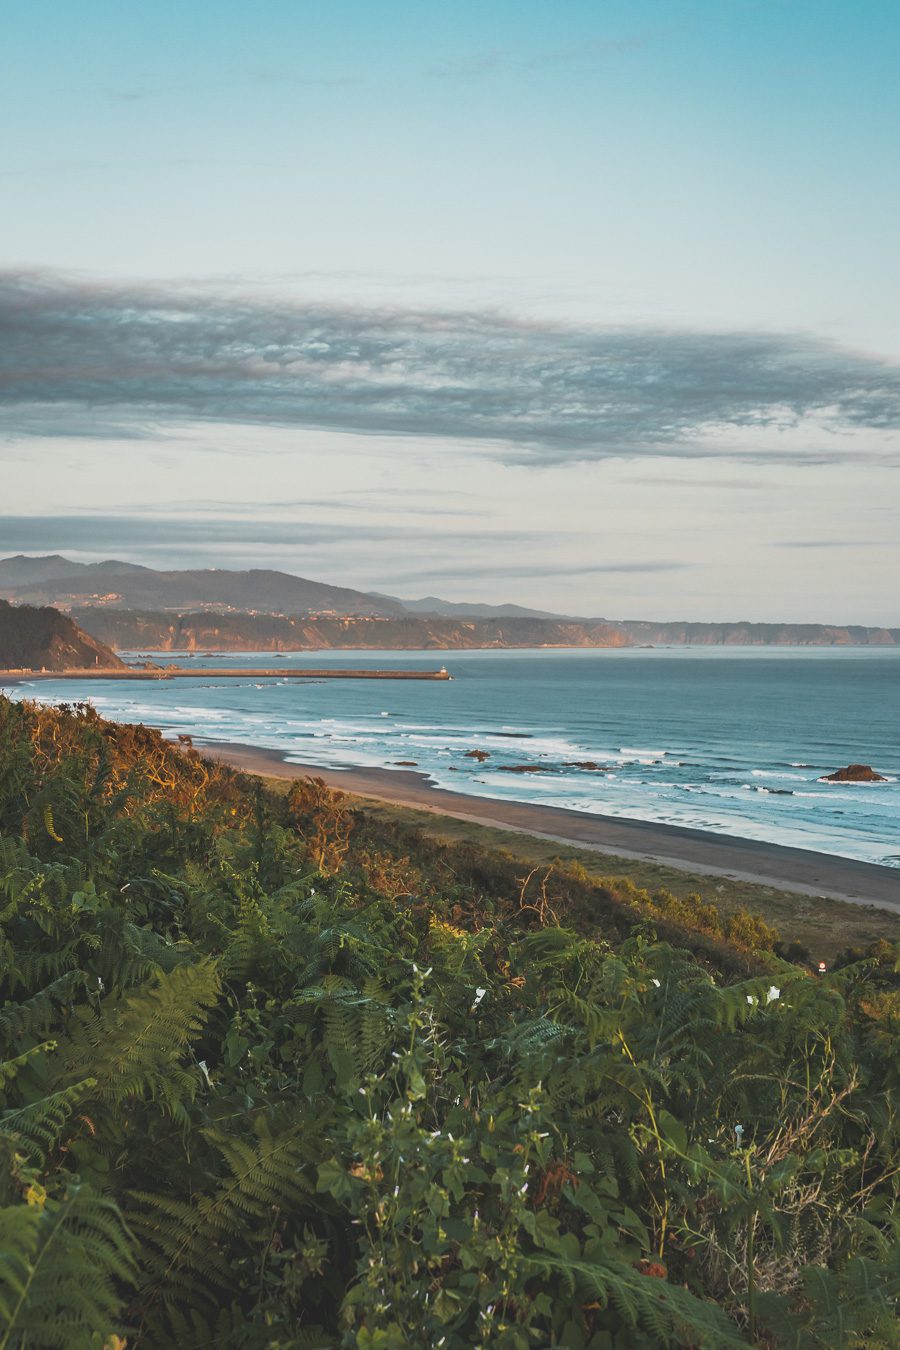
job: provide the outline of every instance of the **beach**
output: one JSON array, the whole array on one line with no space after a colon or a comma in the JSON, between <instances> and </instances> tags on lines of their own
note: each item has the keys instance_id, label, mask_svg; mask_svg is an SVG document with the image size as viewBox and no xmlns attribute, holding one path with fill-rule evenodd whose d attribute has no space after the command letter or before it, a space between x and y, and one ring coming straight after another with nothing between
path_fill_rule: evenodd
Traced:
<instances>
[{"instance_id":1,"label":"beach","mask_svg":"<svg viewBox=\"0 0 900 1350\"><path fill-rule=\"evenodd\" d=\"M775 887L801 895L826 898L900 913L900 870L804 849L738 838L685 827L603 815L540 804L469 795L433 786L426 775L405 769L343 768L290 761L280 752L235 742L201 742L195 741L204 756L223 761L243 771L283 780L316 775L329 786L362 797L586 848L618 858L656 862L678 870Z\"/></svg>"}]
</instances>

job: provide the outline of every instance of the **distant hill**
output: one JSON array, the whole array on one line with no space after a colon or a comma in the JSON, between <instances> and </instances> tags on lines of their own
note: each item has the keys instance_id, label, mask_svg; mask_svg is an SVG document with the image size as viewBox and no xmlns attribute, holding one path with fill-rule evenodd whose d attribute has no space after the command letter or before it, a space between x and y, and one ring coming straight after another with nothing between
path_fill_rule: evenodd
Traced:
<instances>
[{"instance_id":1,"label":"distant hill","mask_svg":"<svg viewBox=\"0 0 900 1350\"><path fill-rule=\"evenodd\" d=\"M80 565L60 557L26 558L21 556L0 561L0 596L23 603L59 605L67 609L97 602L116 608L184 611L211 607L241 611L298 615L331 611L343 615L398 615L405 612L400 602L267 569L236 571L222 569L161 571L115 561Z\"/></svg>"},{"instance_id":2,"label":"distant hill","mask_svg":"<svg viewBox=\"0 0 900 1350\"><path fill-rule=\"evenodd\" d=\"M0 561L0 596L18 603L52 604L77 615L86 629L119 648L171 645L170 636L188 621L197 646L239 650L341 646L444 647L690 645L788 646L894 645L900 643L900 630L857 625L621 620L571 617L520 606L446 601L433 596L413 600L326 584L275 570L158 570L115 560L83 565L56 554L32 559L21 555ZM371 630L342 620L394 620L394 626ZM254 621L272 617L281 621L271 624ZM145 629L149 636L132 638Z\"/></svg>"},{"instance_id":3,"label":"distant hill","mask_svg":"<svg viewBox=\"0 0 900 1350\"><path fill-rule=\"evenodd\" d=\"M152 570L139 565L113 560L89 564L77 563L58 554L32 557L21 554L0 560L0 590L31 586L54 579L69 578L87 578L97 575L110 575L119 576L131 573L144 573Z\"/></svg>"},{"instance_id":4,"label":"distant hill","mask_svg":"<svg viewBox=\"0 0 900 1350\"><path fill-rule=\"evenodd\" d=\"M570 617L551 612L533 609L513 604L489 604L445 601L437 597L431 596L416 600L401 599L389 596L377 598L389 599L401 605L407 612L416 614L445 617L499 618L534 618L555 620L566 619Z\"/></svg>"},{"instance_id":5,"label":"distant hill","mask_svg":"<svg viewBox=\"0 0 900 1350\"><path fill-rule=\"evenodd\" d=\"M124 663L105 645L85 632L68 616L48 607L14 606L0 599L0 670L63 670L99 667L104 668L122 668Z\"/></svg>"},{"instance_id":6,"label":"distant hill","mask_svg":"<svg viewBox=\"0 0 900 1350\"><path fill-rule=\"evenodd\" d=\"M649 621L623 620L615 624L635 645L667 646L672 645L708 646L713 645L748 646L834 646L867 645L889 646L900 644L900 629L881 628L855 625L731 622L670 622L656 623Z\"/></svg>"}]
</instances>

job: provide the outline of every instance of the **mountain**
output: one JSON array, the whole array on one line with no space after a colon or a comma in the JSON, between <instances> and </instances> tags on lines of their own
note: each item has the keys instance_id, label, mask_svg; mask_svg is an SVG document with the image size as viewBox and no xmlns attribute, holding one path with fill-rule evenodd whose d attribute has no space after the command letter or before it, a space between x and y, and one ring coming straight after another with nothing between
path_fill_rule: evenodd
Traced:
<instances>
[{"instance_id":1,"label":"mountain","mask_svg":"<svg viewBox=\"0 0 900 1350\"><path fill-rule=\"evenodd\" d=\"M119 576L129 573L146 572L150 570L139 565L115 560L89 564L78 563L57 554L33 557L20 554L0 560L0 591L37 585L46 581L103 574Z\"/></svg>"},{"instance_id":2,"label":"mountain","mask_svg":"<svg viewBox=\"0 0 900 1350\"><path fill-rule=\"evenodd\" d=\"M163 571L115 560L89 564L77 563L57 554L41 557L18 556L0 560L0 596L27 603L49 603L69 607L94 603L121 608L164 610L191 610L213 607L260 613L299 614L330 612L346 615L397 615L408 613L445 617L564 619L568 617L513 604L496 605L447 601L431 596L416 600L405 600L389 595L330 585L271 570L232 571L223 569Z\"/></svg>"},{"instance_id":3,"label":"mountain","mask_svg":"<svg viewBox=\"0 0 900 1350\"><path fill-rule=\"evenodd\" d=\"M531 647L612 647L630 645L629 639L609 624L569 624L537 619L458 619L409 615L389 617L293 617L204 612L183 614L125 611L99 607L76 610L74 614L96 637L120 650L169 650L280 651L355 648L407 650L428 649L432 650Z\"/></svg>"},{"instance_id":4,"label":"mountain","mask_svg":"<svg viewBox=\"0 0 900 1350\"><path fill-rule=\"evenodd\" d=\"M82 565L54 555L42 558L12 558L0 561L0 596L20 602L57 605L67 609L77 605L101 604L108 607L181 611L213 607L244 612L303 614L329 612L344 615L398 615L404 612L401 603L346 587L334 586L268 569L234 571L222 569L161 571L116 561Z\"/></svg>"},{"instance_id":5,"label":"mountain","mask_svg":"<svg viewBox=\"0 0 900 1350\"><path fill-rule=\"evenodd\" d=\"M60 670L95 668L121 669L125 665L109 648L85 632L69 617L52 608L38 608L11 605L0 599L0 668L7 670Z\"/></svg>"},{"instance_id":6,"label":"mountain","mask_svg":"<svg viewBox=\"0 0 900 1350\"><path fill-rule=\"evenodd\" d=\"M51 604L76 613L84 628L119 648L192 645L237 650L346 646L414 648L561 646L575 647L696 645L785 646L894 645L900 643L900 630L852 625L578 619L510 604L493 605L448 601L432 596L411 600L322 583L275 570L158 570L115 560L83 565L56 554L32 559L21 555L0 561L0 597L26 604ZM367 621L394 620L392 627L366 628ZM270 624L249 620L278 619ZM185 641L172 637L183 630Z\"/></svg>"}]
</instances>

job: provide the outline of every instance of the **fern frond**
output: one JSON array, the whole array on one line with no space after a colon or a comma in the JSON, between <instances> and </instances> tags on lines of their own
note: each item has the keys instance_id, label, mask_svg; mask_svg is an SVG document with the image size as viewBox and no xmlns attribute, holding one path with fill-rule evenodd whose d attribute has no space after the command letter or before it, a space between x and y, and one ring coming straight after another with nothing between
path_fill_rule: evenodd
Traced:
<instances>
[{"instance_id":1,"label":"fern frond","mask_svg":"<svg viewBox=\"0 0 900 1350\"><path fill-rule=\"evenodd\" d=\"M40 1055L55 1049L57 1045L56 1041L49 1040L37 1044L19 1055L11 1059L0 1061L0 1092L15 1080L20 1070Z\"/></svg>"},{"instance_id":2,"label":"fern frond","mask_svg":"<svg viewBox=\"0 0 900 1350\"><path fill-rule=\"evenodd\" d=\"M229 1281L228 1245L239 1241L259 1245L265 1241L267 1230L261 1219L269 1218L273 1210L294 1207L307 1196L312 1186L301 1170L310 1158L311 1141L308 1124L293 1124L274 1132L265 1116L254 1121L254 1137L245 1140L212 1127L202 1132L223 1157L228 1173L212 1194L193 1198L192 1203L137 1191L132 1196L141 1209L132 1224L148 1248L155 1253L153 1282L157 1295L166 1298L172 1287L186 1288L203 1300L216 1300L214 1285L221 1288Z\"/></svg>"},{"instance_id":3,"label":"fern frond","mask_svg":"<svg viewBox=\"0 0 900 1350\"><path fill-rule=\"evenodd\" d=\"M548 1253L525 1259L527 1263L545 1272L554 1271L563 1277L573 1295L583 1301L594 1298L611 1303L631 1331L652 1339L646 1343L661 1347L689 1342L707 1350L746 1350L746 1341L722 1309L695 1296L685 1288L642 1274L632 1267L619 1263L593 1265L583 1261L568 1261ZM643 1340L631 1343L643 1344Z\"/></svg>"},{"instance_id":4,"label":"fern frond","mask_svg":"<svg viewBox=\"0 0 900 1350\"><path fill-rule=\"evenodd\" d=\"M16 1109L11 1109L0 1114L0 1138L4 1135L11 1137L15 1147L37 1165L42 1167L47 1153L58 1143L66 1123L75 1107L95 1086L94 1078L86 1078L77 1083Z\"/></svg>"},{"instance_id":5,"label":"fern frond","mask_svg":"<svg viewBox=\"0 0 900 1350\"><path fill-rule=\"evenodd\" d=\"M7 1004L0 1012L0 1045L18 1044L24 1036L45 1037L49 1029L59 1006L71 1002L77 994L83 992L85 984L85 975L79 970L72 970L60 976L24 1002Z\"/></svg>"},{"instance_id":6,"label":"fern frond","mask_svg":"<svg viewBox=\"0 0 900 1350\"><path fill-rule=\"evenodd\" d=\"M128 1235L116 1205L78 1185L63 1200L48 1200L43 1207L22 1205L0 1209L0 1350L84 1350L105 1342L117 1329L121 1300L117 1285L132 1283L134 1270Z\"/></svg>"},{"instance_id":7,"label":"fern frond","mask_svg":"<svg viewBox=\"0 0 900 1350\"><path fill-rule=\"evenodd\" d=\"M203 1030L206 1010L214 1004L221 988L215 961L205 959L193 965L182 965L167 973L160 973L151 984L125 996L112 996L103 1001L99 1013L82 1008L75 1014L76 1028L66 1049L64 1073L73 1074L88 1067L97 1081L98 1096L119 1102L129 1096L149 1094L172 1110L194 1080L179 1074L177 1063L189 1042Z\"/></svg>"}]
</instances>

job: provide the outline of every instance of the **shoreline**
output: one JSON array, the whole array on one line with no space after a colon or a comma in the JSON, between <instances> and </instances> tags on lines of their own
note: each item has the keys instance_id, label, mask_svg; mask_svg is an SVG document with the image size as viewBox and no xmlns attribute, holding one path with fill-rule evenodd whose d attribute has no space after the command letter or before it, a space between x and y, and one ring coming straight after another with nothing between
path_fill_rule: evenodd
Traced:
<instances>
[{"instance_id":1,"label":"shoreline","mask_svg":"<svg viewBox=\"0 0 900 1350\"><path fill-rule=\"evenodd\" d=\"M802 895L835 900L900 913L900 870L834 855L684 827L602 815L561 807L469 795L434 786L425 773L399 769L324 766L287 760L284 753L237 742L209 742L195 736L194 745L205 757L222 761L241 771L288 780L306 776L320 777L330 787L358 796L596 851L626 860L658 863L682 871L694 872L772 887Z\"/></svg>"}]
</instances>

